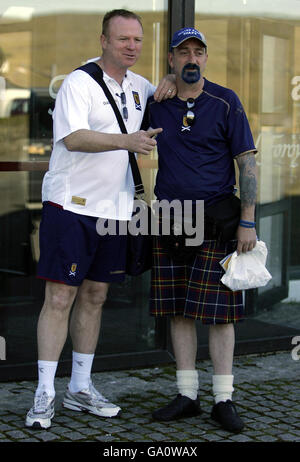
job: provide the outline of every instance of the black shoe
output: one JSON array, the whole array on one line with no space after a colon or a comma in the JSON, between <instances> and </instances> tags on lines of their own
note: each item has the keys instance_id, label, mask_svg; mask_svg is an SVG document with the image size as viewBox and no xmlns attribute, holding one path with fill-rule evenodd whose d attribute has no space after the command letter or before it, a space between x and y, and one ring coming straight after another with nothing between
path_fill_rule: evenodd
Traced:
<instances>
[{"instance_id":1,"label":"black shoe","mask_svg":"<svg viewBox=\"0 0 300 462\"><path fill-rule=\"evenodd\" d=\"M222 427L226 430L236 433L240 432L244 428L244 424L238 414L235 406L231 400L227 400L226 402L222 401L212 407L211 418L221 424Z\"/></svg>"},{"instance_id":2,"label":"black shoe","mask_svg":"<svg viewBox=\"0 0 300 462\"><path fill-rule=\"evenodd\" d=\"M170 402L167 406L153 412L152 415L154 419L161 421L167 421L174 420L187 417L191 417L199 415L201 411L199 399L193 400L185 396L178 394L176 398Z\"/></svg>"}]
</instances>

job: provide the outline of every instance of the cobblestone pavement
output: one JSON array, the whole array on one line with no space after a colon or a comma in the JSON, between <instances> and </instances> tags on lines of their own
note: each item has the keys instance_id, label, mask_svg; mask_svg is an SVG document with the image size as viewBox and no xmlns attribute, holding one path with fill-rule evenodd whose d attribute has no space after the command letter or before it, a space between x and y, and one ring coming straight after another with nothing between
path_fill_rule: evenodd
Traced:
<instances>
[{"instance_id":1,"label":"cobblestone pavement","mask_svg":"<svg viewBox=\"0 0 300 462\"><path fill-rule=\"evenodd\" d=\"M300 442L300 365L296 350L294 360L290 351L272 354L254 355L236 357L234 366L235 384L234 399L246 426L242 433L235 435L222 430L209 416L213 402L211 392L211 378L212 370L210 360L198 362L200 389L199 391L203 413L197 417L166 423L154 422L151 417L151 412L166 403L176 395L175 374L175 365L110 372L93 373L93 380L96 387L111 400L121 406L123 410L122 417L110 419L97 418L96 416L63 409L61 403L68 379L64 378L56 378L56 412L51 429L41 431L24 428L24 417L31 404L37 382L0 383L0 442L103 442L107 443L128 442L255 442Z\"/></svg>"}]
</instances>

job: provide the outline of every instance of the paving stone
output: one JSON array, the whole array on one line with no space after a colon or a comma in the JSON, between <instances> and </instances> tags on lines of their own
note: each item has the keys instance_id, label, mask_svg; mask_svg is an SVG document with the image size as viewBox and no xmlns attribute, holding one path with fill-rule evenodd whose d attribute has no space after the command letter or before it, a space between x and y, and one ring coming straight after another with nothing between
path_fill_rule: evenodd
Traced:
<instances>
[{"instance_id":1,"label":"paving stone","mask_svg":"<svg viewBox=\"0 0 300 462\"><path fill-rule=\"evenodd\" d=\"M16 414L12 412L5 412L3 409L3 414L0 410L0 422L3 423L8 423L14 421L16 418ZM0 383L0 387L1 389L1 385ZM18 419L18 414L17 417ZM1 397L1 393L0 395Z\"/></svg>"},{"instance_id":2,"label":"paving stone","mask_svg":"<svg viewBox=\"0 0 300 462\"><path fill-rule=\"evenodd\" d=\"M14 439L16 439L27 438L27 434L20 430L11 430L13 431L8 431L7 430L6 435Z\"/></svg>"},{"instance_id":3,"label":"paving stone","mask_svg":"<svg viewBox=\"0 0 300 462\"><path fill-rule=\"evenodd\" d=\"M204 441L217 441L222 439L222 437L220 435L212 433L213 434L204 434L204 431L202 435L201 435Z\"/></svg>"},{"instance_id":4,"label":"paving stone","mask_svg":"<svg viewBox=\"0 0 300 462\"><path fill-rule=\"evenodd\" d=\"M279 425L279 427L278 428L270 427L266 428L265 432L263 433L268 434L272 436L273 435L275 436L281 433L282 431L282 430ZM260 434L262 434L261 431Z\"/></svg>"},{"instance_id":5,"label":"paving stone","mask_svg":"<svg viewBox=\"0 0 300 462\"><path fill-rule=\"evenodd\" d=\"M100 428L105 429L109 428L113 425L111 421L111 419L100 419L95 416L93 416L93 418L87 422L86 421L86 426L90 427L91 428ZM115 425L118 425L118 423L119 422L115 421Z\"/></svg>"},{"instance_id":6,"label":"paving stone","mask_svg":"<svg viewBox=\"0 0 300 462\"><path fill-rule=\"evenodd\" d=\"M61 426L62 427L52 426L51 427L51 432L56 434L59 435L64 435L62 434L66 433L70 431L70 428Z\"/></svg>"},{"instance_id":7,"label":"paving stone","mask_svg":"<svg viewBox=\"0 0 300 462\"><path fill-rule=\"evenodd\" d=\"M285 430L287 432L291 429L290 425L288 425L285 423L276 423L278 424L274 424L273 427L276 428L283 430Z\"/></svg>"},{"instance_id":8,"label":"paving stone","mask_svg":"<svg viewBox=\"0 0 300 462\"><path fill-rule=\"evenodd\" d=\"M26 439L22 439L22 443L25 442L25 443L30 442L38 442L40 441L36 438L28 438Z\"/></svg>"},{"instance_id":9,"label":"paving stone","mask_svg":"<svg viewBox=\"0 0 300 462\"><path fill-rule=\"evenodd\" d=\"M0 432L5 431L12 430L15 428L11 426L3 423L0 423Z\"/></svg>"},{"instance_id":10,"label":"paving stone","mask_svg":"<svg viewBox=\"0 0 300 462\"><path fill-rule=\"evenodd\" d=\"M265 430L266 426L264 423L260 422L255 420L256 421L247 424L247 428L248 427L254 430L260 429L261 430Z\"/></svg>"},{"instance_id":11,"label":"paving stone","mask_svg":"<svg viewBox=\"0 0 300 462\"><path fill-rule=\"evenodd\" d=\"M164 430L167 434L167 432L172 434L173 433L178 432L178 429L173 427L170 425L169 425L166 432L166 430ZM164 432L163 431L162 428L160 431Z\"/></svg>"},{"instance_id":12,"label":"paving stone","mask_svg":"<svg viewBox=\"0 0 300 462\"><path fill-rule=\"evenodd\" d=\"M108 427L107 430L108 431L113 434L122 432L126 431L129 427L126 425L125 429L124 427L112 425L113 426Z\"/></svg>"},{"instance_id":13,"label":"paving stone","mask_svg":"<svg viewBox=\"0 0 300 462\"><path fill-rule=\"evenodd\" d=\"M289 415L284 416L284 422L288 424L291 424L293 426L299 424L299 413L297 417L293 415L294 416Z\"/></svg>"},{"instance_id":14,"label":"paving stone","mask_svg":"<svg viewBox=\"0 0 300 462\"><path fill-rule=\"evenodd\" d=\"M108 442L121 441L118 439L116 439L110 435L103 435L95 437L95 441L104 442Z\"/></svg>"},{"instance_id":15,"label":"paving stone","mask_svg":"<svg viewBox=\"0 0 300 462\"><path fill-rule=\"evenodd\" d=\"M116 436L120 437L121 440L130 442L131 441L139 442L142 441L141 436L142 435L130 432L122 432L121 434L117 435L107 435L108 439L109 437L113 437L114 438ZM101 439L100 437L99 441L105 441L105 439Z\"/></svg>"},{"instance_id":16,"label":"paving stone","mask_svg":"<svg viewBox=\"0 0 300 462\"><path fill-rule=\"evenodd\" d=\"M145 417L143 418L139 417L135 417L131 419L131 421L137 424L143 425L145 423L149 422L150 418L151 417L147 418Z\"/></svg>"},{"instance_id":17,"label":"paving stone","mask_svg":"<svg viewBox=\"0 0 300 462\"><path fill-rule=\"evenodd\" d=\"M258 441L263 442L275 442L279 440L274 436L268 435L267 435L258 435L257 438Z\"/></svg>"},{"instance_id":18,"label":"paving stone","mask_svg":"<svg viewBox=\"0 0 300 462\"><path fill-rule=\"evenodd\" d=\"M256 420L264 423L267 425L273 423L277 423L277 420L273 418L266 416L260 416L256 418Z\"/></svg>"},{"instance_id":19,"label":"paving stone","mask_svg":"<svg viewBox=\"0 0 300 462\"><path fill-rule=\"evenodd\" d=\"M87 428L81 428L80 431L81 434L84 435L88 436L99 435L99 430L91 428L85 427Z\"/></svg>"},{"instance_id":20,"label":"paving stone","mask_svg":"<svg viewBox=\"0 0 300 462\"><path fill-rule=\"evenodd\" d=\"M293 427L297 429L300 429L300 422L299 418L300 420L299 415L297 421L298 422L293 422Z\"/></svg>"},{"instance_id":21,"label":"paving stone","mask_svg":"<svg viewBox=\"0 0 300 462\"><path fill-rule=\"evenodd\" d=\"M277 438L283 441L300 441L300 434L298 437L295 435L289 433L285 433L283 434L279 434Z\"/></svg>"},{"instance_id":22,"label":"paving stone","mask_svg":"<svg viewBox=\"0 0 300 462\"><path fill-rule=\"evenodd\" d=\"M68 440L69 439L73 441L80 441L85 438L83 434L82 434L78 432L74 431L72 432L64 433L63 438L64 440Z\"/></svg>"},{"instance_id":23,"label":"paving stone","mask_svg":"<svg viewBox=\"0 0 300 462\"><path fill-rule=\"evenodd\" d=\"M247 435L243 434L239 434L237 435L232 436L231 435L230 440L237 442L247 442L251 441L251 437L250 439Z\"/></svg>"},{"instance_id":24,"label":"paving stone","mask_svg":"<svg viewBox=\"0 0 300 462\"><path fill-rule=\"evenodd\" d=\"M77 429L81 428L84 424L84 423L76 421L67 421L69 422L65 425L69 428L73 429Z\"/></svg>"},{"instance_id":25,"label":"paving stone","mask_svg":"<svg viewBox=\"0 0 300 462\"><path fill-rule=\"evenodd\" d=\"M285 420L286 418L286 414L280 411L270 410L271 411L267 411L266 410L265 415L269 415L274 418L278 420L279 419L284 417Z\"/></svg>"},{"instance_id":26,"label":"paving stone","mask_svg":"<svg viewBox=\"0 0 300 462\"><path fill-rule=\"evenodd\" d=\"M81 422L87 422L87 423L95 418L91 415L86 413L80 413L82 414L78 414L77 420Z\"/></svg>"},{"instance_id":27,"label":"paving stone","mask_svg":"<svg viewBox=\"0 0 300 462\"><path fill-rule=\"evenodd\" d=\"M49 431L43 431L45 432L40 432L37 436L38 439L44 442L54 441L55 440L59 440L60 437L57 435Z\"/></svg>"},{"instance_id":28,"label":"paving stone","mask_svg":"<svg viewBox=\"0 0 300 462\"><path fill-rule=\"evenodd\" d=\"M153 441L171 441L173 435L175 434L172 434L172 436L166 436L166 434L160 433L152 433L152 435L151 435L153 439Z\"/></svg>"},{"instance_id":29,"label":"paving stone","mask_svg":"<svg viewBox=\"0 0 300 462\"><path fill-rule=\"evenodd\" d=\"M59 423L66 424L72 422L73 416L64 416L66 415L60 416L56 415L53 420L54 421L56 422L54 423Z\"/></svg>"}]
</instances>

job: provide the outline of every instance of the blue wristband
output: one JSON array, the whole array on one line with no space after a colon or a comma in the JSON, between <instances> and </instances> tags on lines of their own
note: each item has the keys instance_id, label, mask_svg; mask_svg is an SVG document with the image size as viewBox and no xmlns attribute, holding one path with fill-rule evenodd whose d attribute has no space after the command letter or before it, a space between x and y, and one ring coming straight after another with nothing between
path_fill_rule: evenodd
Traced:
<instances>
[{"instance_id":1,"label":"blue wristband","mask_svg":"<svg viewBox=\"0 0 300 462\"><path fill-rule=\"evenodd\" d=\"M239 223L241 227L250 228L255 228L255 226L256 222L252 222L244 220L240 220L240 223Z\"/></svg>"}]
</instances>

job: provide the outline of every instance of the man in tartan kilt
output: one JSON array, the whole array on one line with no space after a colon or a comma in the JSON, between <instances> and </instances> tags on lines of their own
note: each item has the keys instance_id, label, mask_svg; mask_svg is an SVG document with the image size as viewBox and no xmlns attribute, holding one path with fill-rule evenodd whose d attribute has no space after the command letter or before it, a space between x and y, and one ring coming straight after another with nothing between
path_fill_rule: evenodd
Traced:
<instances>
[{"instance_id":1,"label":"man in tartan kilt","mask_svg":"<svg viewBox=\"0 0 300 462\"><path fill-rule=\"evenodd\" d=\"M208 58L206 39L202 33L192 28L178 30L173 36L168 57L170 65L175 75L178 92L175 98L160 103L150 100L149 109L149 122L152 128L162 127L164 131L157 136L159 166L155 189L157 200L204 201L204 211L210 206L233 196L236 181L234 159L238 165L241 206L234 236L223 243L219 235L204 227L204 241L191 258L183 262L170 253L165 236L155 236L150 304L150 315L158 317L168 316L171 320L171 335L177 368L176 372L178 395L166 406L153 412L155 420L165 421L197 415L201 412L198 394L198 373L195 368L197 349L196 319L209 326L209 348L213 366L212 389L214 400L211 417L225 429L232 432L239 432L245 427L232 401L233 381L232 369L235 339L234 324L242 320L244 315L242 291L233 292L220 282L223 272L219 262L232 251L249 252L256 244L256 234L254 221L257 180L255 156L256 151L247 118L239 98L233 91L209 81L202 76Z\"/></svg>"}]
</instances>

